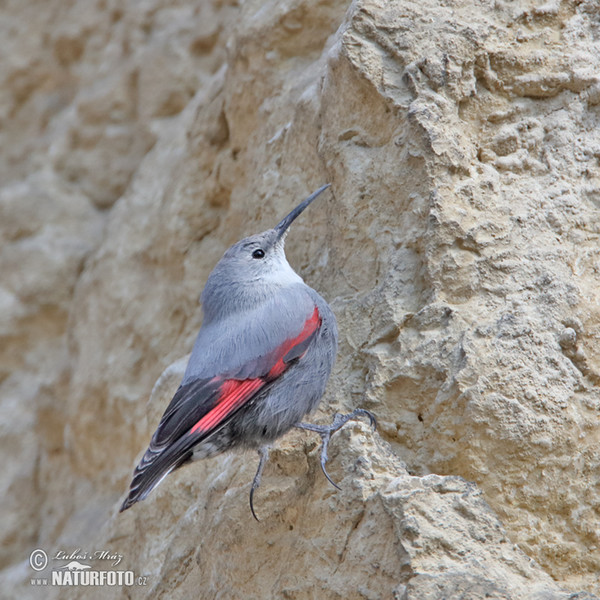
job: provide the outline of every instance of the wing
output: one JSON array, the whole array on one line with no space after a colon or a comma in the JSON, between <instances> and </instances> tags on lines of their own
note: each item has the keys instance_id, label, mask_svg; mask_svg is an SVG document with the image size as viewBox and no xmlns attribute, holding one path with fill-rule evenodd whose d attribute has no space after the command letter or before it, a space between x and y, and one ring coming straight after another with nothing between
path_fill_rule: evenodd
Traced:
<instances>
[{"instance_id":1,"label":"wing","mask_svg":"<svg viewBox=\"0 0 600 600\"><path fill-rule=\"evenodd\" d=\"M269 367L267 356L287 340L300 334L306 320L312 316L314 309L318 304L310 295L310 288L302 284L281 289L276 295L254 307L222 318L217 321L204 321L197 338L182 381L183 386L196 379L210 378L228 373L235 374L237 378L246 379L257 373L264 374Z\"/></svg>"},{"instance_id":2,"label":"wing","mask_svg":"<svg viewBox=\"0 0 600 600\"><path fill-rule=\"evenodd\" d=\"M120 511L125 510L136 502L144 499L169 473L189 460L195 446L202 442L228 422L240 408L252 401L264 388L277 379L296 361L302 357L317 334L321 323L321 317L314 303L312 313L303 323L300 332L283 339L271 350L257 356L245 364L225 374L189 380L184 380L165 412L145 454L135 470L129 494Z\"/></svg>"}]
</instances>

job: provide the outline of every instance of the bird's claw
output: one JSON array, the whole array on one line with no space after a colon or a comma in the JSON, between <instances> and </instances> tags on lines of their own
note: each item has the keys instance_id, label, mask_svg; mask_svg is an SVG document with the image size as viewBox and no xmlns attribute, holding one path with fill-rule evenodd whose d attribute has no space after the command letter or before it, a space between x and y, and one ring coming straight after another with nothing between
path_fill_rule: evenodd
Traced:
<instances>
[{"instance_id":1,"label":"bird's claw","mask_svg":"<svg viewBox=\"0 0 600 600\"><path fill-rule=\"evenodd\" d=\"M323 473L328 480L333 486L339 490L341 489L332 479L328 473L326 469L326 465L328 458L328 454L327 452L329 443L332 433L337 430L331 431L329 429L323 432L320 432L320 436L322 440L322 447L321 452L320 463Z\"/></svg>"},{"instance_id":2,"label":"bird's claw","mask_svg":"<svg viewBox=\"0 0 600 600\"><path fill-rule=\"evenodd\" d=\"M319 434L322 440L320 463L323 473L329 482L340 491L340 486L335 483L327 472L326 465L328 458L328 446L332 435L344 426L347 422L360 416L364 416L368 417L371 426L376 429L377 424L375 416L369 411L360 408L355 410L351 413L345 414L335 413L333 422L329 425L316 425L308 423L297 423L295 427L315 432ZM254 494L260 485L263 470L269 456L270 446L266 445L261 447L258 451L260 459L257 470L252 483L249 495L249 500L251 512L256 521L260 522L255 512L253 504Z\"/></svg>"},{"instance_id":3,"label":"bird's claw","mask_svg":"<svg viewBox=\"0 0 600 600\"><path fill-rule=\"evenodd\" d=\"M326 469L326 465L328 458L327 450L331 436L345 425L350 420L354 419L359 416L368 416L371 426L375 431L377 424L375 416L369 411L358 408L351 413L345 414L335 413L333 422L329 425L315 425L308 423L297 423L295 427L318 433L322 440L320 463L323 472L328 481L339 490L341 489L331 478Z\"/></svg>"},{"instance_id":4,"label":"bird's claw","mask_svg":"<svg viewBox=\"0 0 600 600\"><path fill-rule=\"evenodd\" d=\"M255 512L253 505L253 500L254 494L260 485L261 481L262 472L266 463L268 459L269 455L270 446L262 446L258 451L260 458L258 468L252 483L249 496L249 500L251 512L256 521L260 522Z\"/></svg>"}]
</instances>

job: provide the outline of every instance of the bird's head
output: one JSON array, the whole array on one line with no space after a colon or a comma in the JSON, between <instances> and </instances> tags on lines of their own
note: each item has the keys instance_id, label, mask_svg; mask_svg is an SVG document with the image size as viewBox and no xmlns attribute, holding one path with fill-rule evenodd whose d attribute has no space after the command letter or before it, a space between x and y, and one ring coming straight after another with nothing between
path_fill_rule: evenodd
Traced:
<instances>
[{"instance_id":1,"label":"bird's head","mask_svg":"<svg viewBox=\"0 0 600 600\"><path fill-rule=\"evenodd\" d=\"M278 288L289 286L303 281L289 264L285 256L284 243L291 224L318 195L328 188L330 183L318 189L295 208L278 224L274 228L243 239L229 248L210 274L203 292L202 297L205 319L227 312L231 312L231 305L239 306L241 310L251 303L271 293Z\"/></svg>"}]
</instances>

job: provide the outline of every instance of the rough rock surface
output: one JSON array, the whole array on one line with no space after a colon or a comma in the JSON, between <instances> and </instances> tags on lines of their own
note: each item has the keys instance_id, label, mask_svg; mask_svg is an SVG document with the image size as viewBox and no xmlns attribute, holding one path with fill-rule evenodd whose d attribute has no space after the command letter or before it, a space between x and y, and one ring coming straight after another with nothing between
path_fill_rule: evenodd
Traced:
<instances>
[{"instance_id":1,"label":"rough rock surface","mask_svg":"<svg viewBox=\"0 0 600 600\"><path fill-rule=\"evenodd\" d=\"M0 443L5 459L0 479L0 590L14 598L116 597L113 588L34 588L28 557L33 548L107 550L124 554L122 566L147 577L147 584L121 592L130 598L429 598L582 599L600 593L600 437L598 432L600 364L600 31L595 1L359 0L214 1L77 2L5 2L0 23ZM272 225L297 201L327 180L333 189L297 221L288 239L288 258L306 280L332 302L342 332L339 359L317 420L325 421L333 411L362 406L376 412L381 428L373 435L365 424L349 426L332 441L332 473L344 486L339 493L319 473L317 439L297 431L279 442L256 500L262 523L250 519L246 493L257 462L253 455L226 455L182 469L168 478L150 498L120 516L116 512L136 461L171 394L201 320L197 297L212 266L231 242Z\"/></svg>"}]
</instances>

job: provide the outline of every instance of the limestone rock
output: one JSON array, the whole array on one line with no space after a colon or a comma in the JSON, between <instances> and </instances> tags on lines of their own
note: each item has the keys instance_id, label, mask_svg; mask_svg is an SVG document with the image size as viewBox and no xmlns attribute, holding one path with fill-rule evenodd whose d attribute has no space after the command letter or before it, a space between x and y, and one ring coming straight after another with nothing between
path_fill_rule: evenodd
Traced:
<instances>
[{"instance_id":1,"label":"limestone rock","mask_svg":"<svg viewBox=\"0 0 600 600\"><path fill-rule=\"evenodd\" d=\"M132 598L160 597L337 598L591 598L600 592L598 393L600 374L598 289L600 52L595 2L376 0L205 1L9 3L3 10L0 74L0 445L7 459L2 475L0 583L10 598L39 597L27 559L33 548L107 550L123 553L123 565L148 579L126 592ZM294 203L327 181L333 191L296 222L287 242L290 263L332 303L342 331L338 363L316 419L326 421L334 411L363 406L376 413L381 427L374 435L366 425L347 426L332 442L332 474L343 484L341 493L330 487L318 469L318 440L298 431L279 441L257 498L261 524L250 519L246 495L257 461L252 455L225 455L174 472L148 499L120 516L116 512L135 464L174 388L202 319L197 300L206 277L228 244L273 225ZM44 597L114 597L114 590L46 587Z\"/></svg>"}]
</instances>

